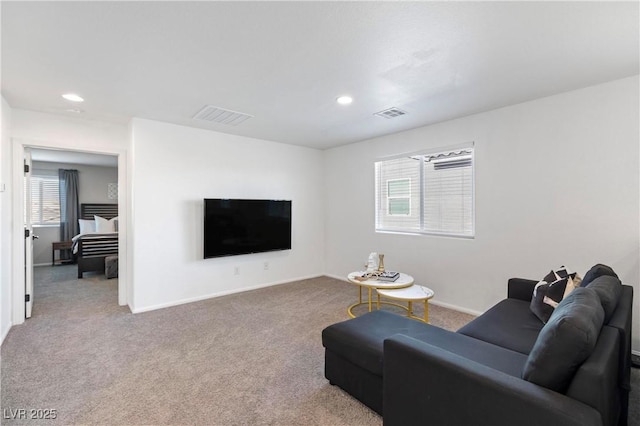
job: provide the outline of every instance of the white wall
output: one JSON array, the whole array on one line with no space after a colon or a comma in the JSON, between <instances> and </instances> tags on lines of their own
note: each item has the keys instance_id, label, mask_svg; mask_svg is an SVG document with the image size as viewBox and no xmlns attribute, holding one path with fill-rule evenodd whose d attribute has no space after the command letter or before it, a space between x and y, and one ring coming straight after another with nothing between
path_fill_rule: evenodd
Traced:
<instances>
[{"instance_id":1,"label":"white wall","mask_svg":"<svg viewBox=\"0 0 640 426\"><path fill-rule=\"evenodd\" d=\"M108 183L118 183L118 171L117 167L112 167L96 166L67 163L33 161L33 167L34 173L40 170L57 172L61 168L78 170L79 179L78 198L80 203L114 203L117 201L108 198Z\"/></svg>"},{"instance_id":2,"label":"white wall","mask_svg":"<svg viewBox=\"0 0 640 426\"><path fill-rule=\"evenodd\" d=\"M131 122L133 150L133 181L134 295L134 311L141 311L267 285L324 274L323 151L140 119ZM203 260L203 198L241 198L292 199L292 250ZM265 261L269 262L269 270L262 269ZM234 275L234 267L239 267L240 275Z\"/></svg>"},{"instance_id":3,"label":"white wall","mask_svg":"<svg viewBox=\"0 0 640 426\"><path fill-rule=\"evenodd\" d=\"M86 120L79 118L62 115L37 112L18 109L14 109L12 119L12 138L28 141L30 145L48 148L58 148L71 150L92 152L96 151L101 152L107 148L124 149L128 147L127 125Z\"/></svg>"},{"instance_id":4,"label":"white wall","mask_svg":"<svg viewBox=\"0 0 640 426\"><path fill-rule=\"evenodd\" d=\"M435 290L435 302L477 312L485 310L506 296L506 284L509 277L541 278L552 268L563 264L583 274L595 263L604 263L613 267L625 283L635 287L634 312L640 312L639 145L639 85L637 76L417 129L326 151L325 164L326 186L326 272L338 277L360 268L370 251L385 253L385 267L410 273L418 282ZM455 145L475 141L476 181L476 238L471 240L430 236L379 234L374 233L374 161L380 157L423 149ZM634 333L633 350L640 351L639 333ZM640 315L634 315L633 330L640 330Z\"/></svg>"},{"instance_id":5,"label":"white wall","mask_svg":"<svg viewBox=\"0 0 640 426\"><path fill-rule=\"evenodd\" d=\"M59 168L78 170L79 180L79 203L116 203L118 200L108 199L108 183L117 183L118 179L118 171L116 167L91 166L87 165L65 163L33 161L33 170L35 174L40 170L57 172ZM51 265L52 243L60 240L60 233L59 226L46 226L44 227L34 227L34 233L40 237L33 242L34 265ZM55 256L58 257L58 251Z\"/></svg>"},{"instance_id":6,"label":"white wall","mask_svg":"<svg viewBox=\"0 0 640 426\"><path fill-rule=\"evenodd\" d=\"M11 124L11 108L2 96L1 102L0 137L0 185L4 185L4 190L0 192L0 344L2 343L12 324L11 310L12 292L11 278L12 258L12 224L11 220L12 192L11 142L10 138Z\"/></svg>"}]
</instances>

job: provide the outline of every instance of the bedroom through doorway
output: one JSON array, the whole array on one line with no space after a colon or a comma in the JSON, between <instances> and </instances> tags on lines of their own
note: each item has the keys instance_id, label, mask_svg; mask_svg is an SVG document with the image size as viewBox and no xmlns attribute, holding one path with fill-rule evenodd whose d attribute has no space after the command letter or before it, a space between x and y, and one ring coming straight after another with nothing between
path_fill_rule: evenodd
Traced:
<instances>
[{"instance_id":1,"label":"bedroom through doorway","mask_svg":"<svg viewBox=\"0 0 640 426\"><path fill-rule=\"evenodd\" d=\"M25 169L25 228L31 227L31 256L25 252L25 288L31 305L26 308L26 317L37 318L63 314L73 308L90 309L95 312L110 307L119 308L118 295L118 156L52 149L25 148L25 157L30 156L29 170ZM26 252L30 244L25 244Z\"/></svg>"}]
</instances>

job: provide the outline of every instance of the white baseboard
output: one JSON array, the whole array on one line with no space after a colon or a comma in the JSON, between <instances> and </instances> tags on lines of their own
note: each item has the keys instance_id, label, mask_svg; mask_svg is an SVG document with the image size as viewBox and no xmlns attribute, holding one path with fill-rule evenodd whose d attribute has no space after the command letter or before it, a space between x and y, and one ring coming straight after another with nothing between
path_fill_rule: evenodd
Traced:
<instances>
[{"instance_id":1,"label":"white baseboard","mask_svg":"<svg viewBox=\"0 0 640 426\"><path fill-rule=\"evenodd\" d=\"M268 283L237 289L227 290L196 297L183 299L176 301L139 308L136 308L130 305L128 306L134 314L156 310L165 308L209 299L258 289L268 287L285 284L292 282L315 278L323 276L323 274L318 274L316 275L306 276Z\"/></svg>"},{"instance_id":2,"label":"white baseboard","mask_svg":"<svg viewBox=\"0 0 640 426\"><path fill-rule=\"evenodd\" d=\"M332 274L324 274L324 276L325 276L336 279L341 281L348 282L347 278L343 276L340 276Z\"/></svg>"},{"instance_id":3,"label":"white baseboard","mask_svg":"<svg viewBox=\"0 0 640 426\"><path fill-rule=\"evenodd\" d=\"M471 314L469 315L479 316L483 314L485 312L478 311L471 309L466 308L444 302L432 299L428 302L430 304L446 308L464 313Z\"/></svg>"},{"instance_id":4,"label":"white baseboard","mask_svg":"<svg viewBox=\"0 0 640 426\"><path fill-rule=\"evenodd\" d=\"M450 309L461 312L476 316L480 316L483 312L478 311L466 308L456 305L444 302L437 300L431 299L428 303ZM346 277L330 274L325 274L325 276L336 279L341 281L348 282Z\"/></svg>"},{"instance_id":5,"label":"white baseboard","mask_svg":"<svg viewBox=\"0 0 640 426\"><path fill-rule=\"evenodd\" d=\"M48 267L52 266L51 263L38 263L40 264L36 264L32 265L35 267L50 266Z\"/></svg>"},{"instance_id":6,"label":"white baseboard","mask_svg":"<svg viewBox=\"0 0 640 426\"><path fill-rule=\"evenodd\" d=\"M0 346L1 346L5 339L12 327L12 323L10 321L5 331L4 329L0 338Z\"/></svg>"}]
</instances>

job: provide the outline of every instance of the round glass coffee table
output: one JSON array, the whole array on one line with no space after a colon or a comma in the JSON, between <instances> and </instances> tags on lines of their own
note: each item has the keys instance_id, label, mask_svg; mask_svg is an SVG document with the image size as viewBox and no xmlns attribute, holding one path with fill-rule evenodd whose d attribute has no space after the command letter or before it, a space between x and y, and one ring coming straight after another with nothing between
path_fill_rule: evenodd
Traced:
<instances>
[{"instance_id":1,"label":"round glass coffee table","mask_svg":"<svg viewBox=\"0 0 640 426\"><path fill-rule=\"evenodd\" d=\"M408 302L407 311L407 317L415 319L428 323L429 321L428 301L434 296L434 291L426 287L418 285L412 285L408 287L397 289L385 289L377 288L377 297L378 309L380 303L385 303L380 301L380 296L396 300ZM413 301L424 301L424 319L413 315Z\"/></svg>"},{"instance_id":2,"label":"round glass coffee table","mask_svg":"<svg viewBox=\"0 0 640 426\"><path fill-rule=\"evenodd\" d=\"M352 318L357 317L353 314L352 309L363 304L368 304L368 311L371 312L373 306L372 293L374 289L399 289L412 286L414 281L413 277L407 274L401 273L398 279L392 282L379 280L373 277L365 279L362 278L366 272L364 271L350 272L347 277L349 282L359 286L359 297L358 301L347 308L348 315ZM366 288L368 292L368 298L366 302L363 302L362 297L362 288ZM380 303L394 305L406 309L404 306L388 302L382 302L378 300L378 309Z\"/></svg>"}]
</instances>

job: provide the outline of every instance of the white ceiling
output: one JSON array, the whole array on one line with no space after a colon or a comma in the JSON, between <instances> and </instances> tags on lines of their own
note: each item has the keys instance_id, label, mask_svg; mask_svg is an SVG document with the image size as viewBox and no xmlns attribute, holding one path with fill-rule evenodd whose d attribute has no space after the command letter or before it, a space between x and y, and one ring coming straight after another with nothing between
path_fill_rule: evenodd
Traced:
<instances>
[{"instance_id":1,"label":"white ceiling","mask_svg":"<svg viewBox=\"0 0 640 426\"><path fill-rule=\"evenodd\" d=\"M321 149L409 129L616 79L639 74L639 2L141 2L4 2L2 6L2 94L12 107L65 114L68 108L82 108L84 118L124 123L134 116ZM192 117L207 103L254 116L237 127L194 121ZM409 113L394 119L379 118L372 114L394 106ZM78 92L86 101L78 106L62 99L61 93ZM336 104L335 97L349 93L355 100L349 107Z\"/></svg>"}]
</instances>

